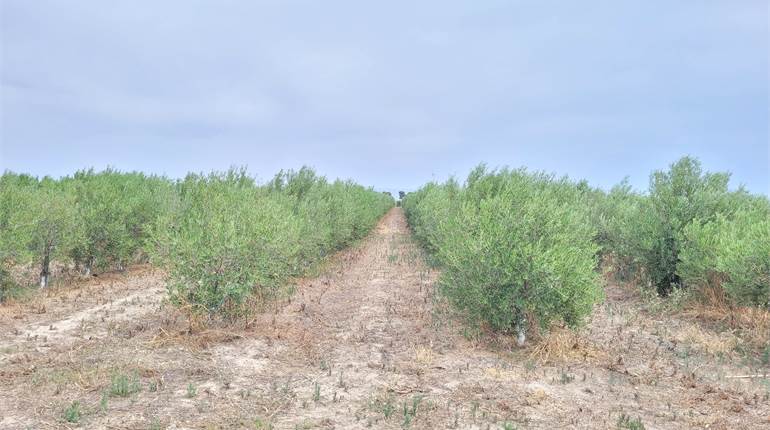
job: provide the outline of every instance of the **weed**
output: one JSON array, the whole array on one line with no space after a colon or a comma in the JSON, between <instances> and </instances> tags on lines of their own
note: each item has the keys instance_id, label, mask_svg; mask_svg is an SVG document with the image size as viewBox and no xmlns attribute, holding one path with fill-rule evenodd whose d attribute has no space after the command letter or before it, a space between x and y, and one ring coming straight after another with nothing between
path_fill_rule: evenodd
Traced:
<instances>
[{"instance_id":1,"label":"weed","mask_svg":"<svg viewBox=\"0 0 770 430\"><path fill-rule=\"evenodd\" d=\"M136 373L130 376L123 373L116 373L112 375L109 391L109 395L115 397L128 397L133 394L140 391L139 379Z\"/></svg>"},{"instance_id":2,"label":"weed","mask_svg":"<svg viewBox=\"0 0 770 430\"><path fill-rule=\"evenodd\" d=\"M63 417L65 421L71 423L78 423L81 417L80 402L78 401L74 401L64 410Z\"/></svg>"},{"instance_id":3,"label":"weed","mask_svg":"<svg viewBox=\"0 0 770 430\"><path fill-rule=\"evenodd\" d=\"M568 373L564 371L561 371L560 376L559 382L562 384L567 384L572 382L575 380L575 376Z\"/></svg>"},{"instance_id":4,"label":"weed","mask_svg":"<svg viewBox=\"0 0 770 430\"><path fill-rule=\"evenodd\" d=\"M617 424L618 429L633 430L645 430L645 427L640 418L633 418L623 412L619 417Z\"/></svg>"},{"instance_id":5,"label":"weed","mask_svg":"<svg viewBox=\"0 0 770 430\"><path fill-rule=\"evenodd\" d=\"M410 426L412 421L415 417L418 409L418 407L421 402L423 397L421 395L417 395L412 398L411 405L404 401L403 405L403 421L402 425L405 429Z\"/></svg>"},{"instance_id":6,"label":"weed","mask_svg":"<svg viewBox=\"0 0 770 430\"><path fill-rule=\"evenodd\" d=\"M381 405L381 411L386 419L390 418L395 410L395 407L393 403L392 398L388 397L386 401L382 404Z\"/></svg>"},{"instance_id":7,"label":"weed","mask_svg":"<svg viewBox=\"0 0 770 430\"><path fill-rule=\"evenodd\" d=\"M187 387L186 396L188 398L193 398L197 396L197 387L191 382L190 382Z\"/></svg>"},{"instance_id":8,"label":"weed","mask_svg":"<svg viewBox=\"0 0 770 430\"><path fill-rule=\"evenodd\" d=\"M273 429L273 425L270 423L258 417L254 421L254 429L259 430L269 430ZM299 424L298 426L297 424L295 428L299 428Z\"/></svg>"},{"instance_id":9,"label":"weed","mask_svg":"<svg viewBox=\"0 0 770 430\"><path fill-rule=\"evenodd\" d=\"M105 391L104 393L103 391L100 401L100 408L101 412L106 413L108 405L109 393Z\"/></svg>"},{"instance_id":10,"label":"weed","mask_svg":"<svg viewBox=\"0 0 770 430\"><path fill-rule=\"evenodd\" d=\"M318 382L314 382L313 397L313 401L317 402L320 401L321 396L320 393L320 386Z\"/></svg>"}]
</instances>

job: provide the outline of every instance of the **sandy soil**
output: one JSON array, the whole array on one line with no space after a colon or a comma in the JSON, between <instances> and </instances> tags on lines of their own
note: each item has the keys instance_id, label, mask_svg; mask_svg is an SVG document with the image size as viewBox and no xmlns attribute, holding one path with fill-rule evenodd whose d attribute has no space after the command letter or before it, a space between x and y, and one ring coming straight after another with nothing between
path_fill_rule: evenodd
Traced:
<instances>
[{"instance_id":1,"label":"sandy soil","mask_svg":"<svg viewBox=\"0 0 770 430\"><path fill-rule=\"evenodd\" d=\"M117 429L246 428L307 429L412 428L416 429L615 428L677 429L685 428L748 429L770 428L770 383L766 377L734 378L767 372L751 354L741 353L741 340L727 333L717 333L684 318L645 311L643 303L625 287L607 285L607 302L597 307L589 324L578 336L564 334L525 349L510 348L507 341L476 341L463 337L463 330L434 297L435 271L426 266L421 252L412 240L402 212L397 208L388 213L370 236L355 247L337 255L319 278L298 281L293 297L237 327L213 327L191 334L184 317L163 301L163 276L146 268L42 296L26 304L0 308L0 428L102 428ZM78 401L79 422L66 422L64 410Z\"/></svg>"}]
</instances>

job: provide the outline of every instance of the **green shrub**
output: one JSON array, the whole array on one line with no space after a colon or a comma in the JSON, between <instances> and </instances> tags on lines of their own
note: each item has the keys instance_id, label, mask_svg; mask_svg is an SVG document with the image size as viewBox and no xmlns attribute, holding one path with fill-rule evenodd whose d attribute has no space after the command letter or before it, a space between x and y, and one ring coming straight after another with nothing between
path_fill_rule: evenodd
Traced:
<instances>
[{"instance_id":1,"label":"green shrub","mask_svg":"<svg viewBox=\"0 0 770 430\"><path fill-rule=\"evenodd\" d=\"M740 209L729 217L721 214L711 221L705 223L695 222L684 228L684 243L680 256L679 272L685 284L695 286L707 286L713 288L723 288L730 298L737 304L770 307L770 204L766 198L762 198L757 204Z\"/></svg>"},{"instance_id":2,"label":"green shrub","mask_svg":"<svg viewBox=\"0 0 770 430\"><path fill-rule=\"evenodd\" d=\"M32 263L40 269L39 285L44 288L49 284L51 272L51 263L55 260L66 260L66 253L70 245L76 226L73 195L66 190L61 183L48 178L38 181L28 177L5 174L3 178L2 207L3 228L0 240L3 249L2 254L4 265L15 263L19 264Z\"/></svg>"},{"instance_id":3,"label":"green shrub","mask_svg":"<svg viewBox=\"0 0 770 430\"><path fill-rule=\"evenodd\" d=\"M600 203L599 230L598 240L607 254L611 254L620 273L635 273L642 282L655 287L659 295L667 296L674 288L690 285L724 286L731 297L743 303L763 304L761 291L766 291L762 275L767 253L762 254L762 239L766 237L767 199L750 195L743 189L728 191L729 173L715 173L703 172L698 160L686 156L670 166L669 171L655 171L650 178L650 186L647 195L637 194L624 182L612 189Z\"/></svg>"},{"instance_id":4,"label":"green shrub","mask_svg":"<svg viewBox=\"0 0 770 430\"><path fill-rule=\"evenodd\" d=\"M212 314L220 313L237 314L253 290L263 295L272 292L286 274L296 253L300 230L286 200L272 198L243 173L232 170L224 174L213 174L206 176L190 175L180 184L180 201L178 211L157 226L156 239L167 253L162 259L168 270L169 280L168 287L172 300L179 304L189 304L197 311Z\"/></svg>"},{"instance_id":5,"label":"green shrub","mask_svg":"<svg viewBox=\"0 0 770 430\"><path fill-rule=\"evenodd\" d=\"M0 179L0 302L13 286L9 272L12 267L33 263L39 268L41 284L47 286L53 261L65 268L73 265L88 274L96 270L124 269L128 264L144 261L149 255L168 268L170 296L175 302L189 304L198 312L236 315L252 291L263 297L271 294L288 277L302 273L312 263L364 236L394 202L392 197L347 181L329 182L308 167L297 171L280 172L267 186L258 186L243 170L209 175L189 175L185 180L174 183L166 178L135 173L123 173L110 169L100 172L85 170L60 180L42 179L6 172Z\"/></svg>"},{"instance_id":6,"label":"green shrub","mask_svg":"<svg viewBox=\"0 0 770 430\"><path fill-rule=\"evenodd\" d=\"M236 317L248 310L248 299L254 296L264 300L274 296L278 289L290 276L302 274L307 267L327 254L366 234L378 219L393 203L393 199L349 182L335 182L331 184L306 167L298 172L281 172L267 186L257 186L243 169L207 175L190 175L179 184L179 198L172 205L176 208L157 223L153 235L156 261L167 267L169 278L168 286L171 298L177 304L190 306L193 312L210 316Z\"/></svg>"},{"instance_id":7,"label":"green shrub","mask_svg":"<svg viewBox=\"0 0 770 430\"><path fill-rule=\"evenodd\" d=\"M612 256L617 270L623 274L635 273L643 283L655 287L659 295L667 296L674 288L686 286L706 286L723 289L736 303L768 306L768 255L770 206L766 197L751 195L742 189L728 191L729 173L704 173L697 159L685 157L670 166L669 171L656 171L651 176L647 195L635 193L625 181L594 202L599 208L598 225L600 234L596 237L606 253Z\"/></svg>"},{"instance_id":8,"label":"green shrub","mask_svg":"<svg viewBox=\"0 0 770 430\"><path fill-rule=\"evenodd\" d=\"M596 232L589 220L587 206L581 203L585 191L565 179L559 180L543 174L531 174L521 170L487 173L482 165L470 174L464 187L459 187L453 180L444 185L431 184L405 198L404 207L417 236L436 257L442 268L440 290L474 325L483 322L496 331L518 333L520 343L524 342L526 329L536 323L545 328L554 320L561 320L572 326L579 324L602 295L595 270L598 247L592 240Z\"/></svg>"},{"instance_id":9,"label":"green shrub","mask_svg":"<svg viewBox=\"0 0 770 430\"><path fill-rule=\"evenodd\" d=\"M33 263L40 268L40 283L47 286L51 271L50 266L54 260L65 268L73 263L90 273L92 269L122 269L127 264L140 260L148 238L148 231L162 213L168 210L168 202L175 192L172 184L168 179L160 177L148 177L140 173L120 173L109 169L96 174L92 170L77 172L74 176L56 180L47 177L40 180L30 176L6 172L0 180L0 269L0 284L7 285L7 271L12 266Z\"/></svg>"},{"instance_id":10,"label":"green shrub","mask_svg":"<svg viewBox=\"0 0 770 430\"><path fill-rule=\"evenodd\" d=\"M168 179L157 177L147 177L141 173L122 173L110 169L97 173L91 170L77 172L73 178L68 178L63 181L72 190L76 197L78 227L74 243L70 250L70 258L89 275L94 270L122 269L128 264L141 259L141 252L148 238L148 233L159 216L168 209L168 202L174 192L172 184Z\"/></svg>"},{"instance_id":11,"label":"green shrub","mask_svg":"<svg viewBox=\"0 0 770 430\"><path fill-rule=\"evenodd\" d=\"M639 260L660 294L668 294L672 288L682 285L677 269L681 247L682 233L685 227L693 221L704 222L714 218L717 214L729 211L727 203L729 173L703 173L697 160L686 157L673 164L668 172L656 171L651 177L649 197L643 201L642 209L640 214L636 240Z\"/></svg>"},{"instance_id":12,"label":"green shrub","mask_svg":"<svg viewBox=\"0 0 770 430\"><path fill-rule=\"evenodd\" d=\"M691 223L706 223L721 214L728 214L734 209L731 203L737 194L728 192L729 173L703 173L699 161L689 157L685 157L670 166L669 171L655 171L651 176L647 195L636 195L626 184L622 184L609 194L603 218L606 222L605 246L629 270L637 271L647 283L655 287L660 295L668 295L672 289L682 285L678 269L684 229Z\"/></svg>"},{"instance_id":13,"label":"green shrub","mask_svg":"<svg viewBox=\"0 0 770 430\"><path fill-rule=\"evenodd\" d=\"M26 203L28 193L32 192L37 186L37 179L27 176L6 172L0 178L0 303L7 299L15 285L10 273L11 269L24 251L20 246L20 240L19 236L22 230L20 228L21 218L18 212Z\"/></svg>"}]
</instances>

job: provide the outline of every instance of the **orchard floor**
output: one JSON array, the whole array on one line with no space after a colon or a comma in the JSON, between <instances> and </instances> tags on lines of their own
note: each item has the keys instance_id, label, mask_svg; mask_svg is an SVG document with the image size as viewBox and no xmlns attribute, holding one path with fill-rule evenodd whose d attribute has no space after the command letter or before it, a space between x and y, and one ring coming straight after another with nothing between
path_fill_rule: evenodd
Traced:
<instances>
[{"instance_id":1,"label":"orchard floor","mask_svg":"<svg viewBox=\"0 0 770 430\"><path fill-rule=\"evenodd\" d=\"M186 320L165 301L162 274L146 267L92 279L77 286L52 290L22 303L0 306L0 429L93 428L120 429L245 428L310 429L408 428L421 429L605 428L648 429L710 428L715 429L770 429L770 383L767 378L734 378L766 372L738 352L739 341L728 334L717 334L689 320L645 311L639 299L627 289L608 284L606 303L597 306L589 323L577 339L566 338L575 347L549 356L543 344L522 349L511 348L506 341L470 341L432 294L436 273L425 264L422 253L413 241L401 210L397 208L389 212L366 240L334 257L320 277L297 282L295 295L237 327L212 327L189 334ZM78 423L65 422L64 410L78 401Z\"/></svg>"}]
</instances>

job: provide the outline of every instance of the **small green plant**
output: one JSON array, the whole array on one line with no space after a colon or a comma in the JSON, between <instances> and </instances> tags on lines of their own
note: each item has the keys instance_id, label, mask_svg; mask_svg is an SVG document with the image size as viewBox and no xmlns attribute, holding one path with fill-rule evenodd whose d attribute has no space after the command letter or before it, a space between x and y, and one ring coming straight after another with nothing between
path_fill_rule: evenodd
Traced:
<instances>
[{"instance_id":1,"label":"small green plant","mask_svg":"<svg viewBox=\"0 0 770 430\"><path fill-rule=\"evenodd\" d=\"M64 411L63 416L65 421L71 423L78 423L81 417L80 402L78 401L73 401Z\"/></svg>"},{"instance_id":2,"label":"small green plant","mask_svg":"<svg viewBox=\"0 0 770 430\"><path fill-rule=\"evenodd\" d=\"M391 397L388 397L385 402L381 405L381 410L385 418L386 419L390 418L395 410L395 405L394 405Z\"/></svg>"},{"instance_id":3,"label":"small green plant","mask_svg":"<svg viewBox=\"0 0 770 430\"><path fill-rule=\"evenodd\" d=\"M188 398L193 398L197 396L197 387L191 382L187 385L186 396Z\"/></svg>"},{"instance_id":4,"label":"small green plant","mask_svg":"<svg viewBox=\"0 0 770 430\"><path fill-rule=\"evenodd\" d=\"M476 401L475 400L472 404L471 409L471 417L473 421L475 421L477 412L479 407L479 403Z\"/></svg>"},{"instance_id":5,"label":"small green plant","mask_svg":"<svg viewBox=\"0 0 770 430\"><path fill-rule=\"evenodd\" d=\"M108 407L109 393L105 391L104 393L103 391L100 401L100 410L103 414L104 413L106 412Z\"/></svg>"},{"instance_id":6,"label":"small green plant","mask_svg":"<svg viewBox=\"0 0 770 430\"><path fill-rule=\"evenodd\" d=\"M574 381L575 380L575 376L564 371L561 371L560 376L559 382L562 384L568 384Z\"/></svg>"},{"instance_id":7,"label":"small green plant","mask_svg":"<svg viewBox=\"0 0 770 430\"><path fill-rule=\"evenodd\" d=\"M320 386L318 382L314 382L313 395L313 401L317 402L320 401L321 396L320 391Z\"/></svg>"},{"instance_id":8,"label":"small green plant","mask_svg":"<svg viewBox=\"0 0 770 430\"><path fill-rule=\"evenodd\" d=\"M254 423L254 429L257 430L269 430L273 429L273 425L269 422L264 420L263 419L258 417L259 418L255 418Z\"/></svg>"},{"instance_id":9,"label":"small green plant","mask_svg":"<svg viewBox=\"0 0 770 430\"><path fill-rule=\"evenodd\" d=\"M110 396L117 397L128 397L133 394L140 391L139 379L137 374L129 375L122 373L116 373L112 375L109 391Z\"/></svg>"},{"instance_id":10,"label":"small green plant","mask_svg":"<svg viewBox=\"0 0 770 430\"><path fill-rule=\"evenodd\" d=\"M402 425L405 429L410 426L412 421L415 417L417 413L418 407L422 400L422 395L418 395L413 397L410 404L404 401L402 410L403 420Z\"/></svg>"},{"instance_id":11,"label":"small green plant","mask_svg":"<svg viewBox=\"0 0 770 430\"><path fill-rule=\"evenodd\" d=\"M161 424L159 419L158 418L154 418L150 424L149 429L152 430L161 430L162 428L162 424Z\"/></svg>"},{"instance_id":12,"label":"small green plant","mask_svg":"<svg viewBox=\"0 0 770 430\"><path fill-rule=\"evenodd\" d=\"M631 430L645 430L645 426L642 422L641 418L633 418L623 412L619 417L617 424L618 429Z\"/></svg>"}]
</instances>

